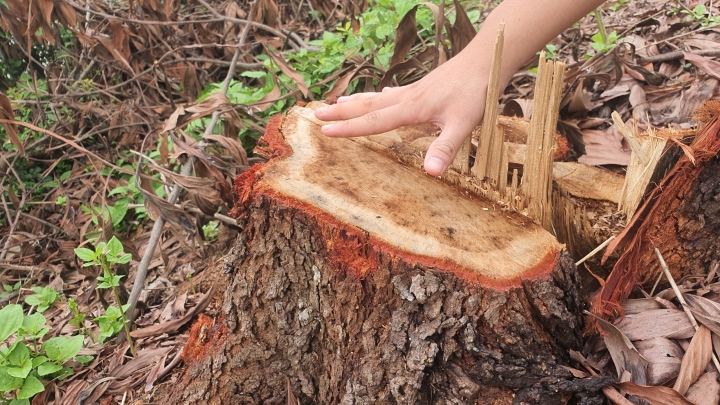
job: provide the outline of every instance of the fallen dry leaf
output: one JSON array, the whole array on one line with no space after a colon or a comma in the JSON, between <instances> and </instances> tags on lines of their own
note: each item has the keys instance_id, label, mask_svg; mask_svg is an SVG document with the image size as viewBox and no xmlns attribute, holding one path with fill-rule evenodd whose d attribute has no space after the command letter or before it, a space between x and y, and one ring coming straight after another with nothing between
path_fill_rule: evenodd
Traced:
<instances>
[{"instance_id":1,"label":"fallen dry leaf","mask_svg":"<svg viewBox=\"0 0 720 405\"><path fill-rule=\"evenodd\" d=\"M673 388L679 393L684 395L687 391L690 385L694 383L703 372L710 361L712 354L712 348L711 331L706 327L701 325L693 337L682 361L680 373Z\"/></svg>"},{"instance_id":2,"label":"fallen dry leaf","mask_svg":"<svg viewBox=\"0 0 720 405\"><path fill-rule=\"evenodd\" d=\"M684 353L683 349L673 340L661 337L657 337L651 339L633 342L640 354L649 362L647 383L650 385L662 385L677 377L680 371L681 363Z\"/></svg>"},{"instance_id":3,"label":"fallen dry leaf","mask_svg":"<svg viewBox=\"0 0 720 405\"><path fill-rule=\"evenodd\" d=\"M620 388L620 389L628 394L637 396L649 402L653 405L695 405L682 395L673 389L665 386L649 386L633 383L635 382L623 382L616 385Z\"/></svg>"},{"instance_id":4,"label":"fallen dry leaf","mask_svg":"<svg viewBox=\"0 0 720 405\"><path fill-rule=\"evenodd\" d=\"M685 313L681 310L665 309L657 309L655 310L649 310L636 314L628 315L615 325L620 330L632 341L645 340L657 337L661 337L681 339L689 338L693 336L695 331Z\"/></svg>"},{"instance_id":5,"label":"fallen dry leaf","mask_svg":"<svg viewBox=\"0 0 720 405\"><path fill-rule=\"evenodd\" d=\"M617 376L621 377L625 372L629 373L633 381L642 384L647 384L648 361L642 357L627 337L616 327L610 323L599 318L594 318L596 319L604 334L603 338L605 342L607 349L611 356L617 372Z\"/></svg>"},{"instance_id":6,"label":"fallen dry leaf","mask_svg":"<svg viewBox=\"0 0 720 405\"><path fill-rule=\"evenodd\" d=\"M720 382L718 382L718 371L711 371L704 374L689 388L685 396L691 402L696 405L717 405L720 401Z\"/></svg>"},{"instance_id":7,"label":"fallen dry leaf","mask_svg":"<svg viewBox=\"0 0 720 405\"><path fill-rule=\"evenodd\" d=\"M200 302L196 306L191 309L181 318L166 322L157 324L144 328L135 330L130 333L131 337L136 338L148 337L163 333L170 333L175 332L179 328L188 322L196 315L208 306L217 288L217 284L213 284L212 288L205 294Z\"/></svg>"}]
</instances>

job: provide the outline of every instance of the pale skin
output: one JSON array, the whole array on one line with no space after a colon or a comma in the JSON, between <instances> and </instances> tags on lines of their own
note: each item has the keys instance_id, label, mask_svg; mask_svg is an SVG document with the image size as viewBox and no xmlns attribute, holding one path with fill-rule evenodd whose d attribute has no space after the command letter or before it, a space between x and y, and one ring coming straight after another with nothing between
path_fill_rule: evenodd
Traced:
<instances>
[{"instance_id":1,"label":"pale skin","mask_svg":"<svg viewBox=\"0 0 720 405\"><path fill-rule=\"evenodd\" d=\"M540 49L575 22L602 4L602 0L505 0L489 14L475 38L464 50L419 81L407 86L385 89L377 93L362 93L339 98L337 104L319 109L315 113L317 119L336 122L322 126L322 133L331 137L354 137L382 133L401 126L419 123L431 123L443 129L440 135L430 146L424 160L424 168L429 175L440 176L450 165L465 139L482 120L486 96L488 78L494 45L499 24L505 22L505 36L503 56L500 72L500 83L501 89L507 85L514 74Z\"/></svg>"}]
</instances>

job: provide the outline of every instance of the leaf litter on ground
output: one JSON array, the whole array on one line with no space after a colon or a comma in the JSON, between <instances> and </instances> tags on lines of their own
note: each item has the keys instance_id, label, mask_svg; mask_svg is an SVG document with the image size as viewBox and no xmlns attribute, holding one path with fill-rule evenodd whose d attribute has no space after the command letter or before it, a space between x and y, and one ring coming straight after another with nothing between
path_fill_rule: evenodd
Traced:
<instances>
[{"instance_id":1,"label":"leaf litter on ground","mask_svg":"<svg viewBox=\"0 0 720 405\"><path fill-rule=\"evenodd\" d=\"M51 3L7 0L15 18L2 20L1 26L21 43L44 41L62 47L54 20L75 28L77 21L89 19L69 34L80 44L96 51L72 72L50 68L45 72L52 85L42 95L42 102L65 105L64 121L51 122L44 136L23 141L16 135L22 128L6 121L1 123L17 151L3 151L0 167L4 172L26 153L38 161L66 161L68 177L46 179L58 183L56 188L15 190L2 181L0 189L8 191L1 211L7 216L0 232L0 269L5 262L16 267L0 272L0 282L53 286L76 299L93 318L102 315L102 297L95 293L91 269L81 269L72 252L106 221L81 206L110 206L117 200L105 194L119 187L119 197L131 194L132 179L104 175L109 162L121 160L125 149L162 155L163 171L147 163L140 168L138 188L150 217L174 218L179 227L168 226L150 264L151 282L142 299L146 306L137 328L139 357L128 360L125 345L110 340L105 346L90 346L80 353L97 357L68 380L47 386L56 403L77 403L78 398L110 396L157 384L156 376L170 367L188 335L184 326L209 303L212 276L202 279L214 261L201 258L201 246L186 233L201 221L175 205L162 206L163 184L182 183L192 191L183 196L181 206L193 206L206 213L230 209L232 177L248 168L247 151L228 135L242 127L261 132L266 122L260 113L285 98L314 99L313 87L291 63L290 53L310 49L307 42L320 36L324 29L346 19L355 27L358 8L313 0L309 2L322 19L282 2L265 0L253 16L248 17L249 1L209 3L210 9L198 10L188 17L199 21L222 17L227 20L174 25L169 36L160 21L171 21L180 15L170 2L142 1L143 17L115 8L109 17L106 5L91 1L82 5L70 0ZM602 13L606 27L618 32L620 46L585 60L598 25L590 15L553 41L557 57L569 63L560 127L569 129L582 162L597 165L623 165L629 157L626 143L615 131L609 113L618 111L625 122L636 122L641 129L649 126L691 128L690 112L708 99L720 97L718 58L720 31L672 10L673 2L650 0L620 4L615 12L606 3ZM627 317L615 325L606 325L607 339L589 356L588 364L621 380L631 378L618 387L653 402L669 400L716 403L719 389L714 370L697 374L707 354L707 337L698 338L670 292L625 304ZM343 70L328 74L327 83L336 83L328 95L338 97L352 89L379 90L379 84L404 85L419 78L458 52L472 37L475 28L463 12L452 26L445 19L455 8L426 4L437 27L448 26L449 48L438 29L433 40L416 40L422 33L408 22L396 28L396 48L389 66L378 66L376 59L347 55ZM249 71L264 69L263 56L271 58L279 71L271 71L272 90L249 105L234 104L218 92L200 95L207 84L221 81L244 28L232 18L253 18L259 25L251 31L239 64ZM687 302L718 351L718 285L686 285ZM531 115L535 60L514 77L501 98L504 105L516 104L517 115ZM203 151L187 136L189 123L207 116L222 109L223 132L206 137L212 147ZM107 223L102 232L107 239L117 233L128 252L147 250L150 224L143 222L133 231L115 232ZM62 304L55 304L45 313L54 335L75 333L77 327L67 324L70 314ZM169 172L169 163L194 156L196 176L213 180L201 185ZM2 97L2 118L14 119L21 107L36 103L27 97ZM668 390L679 380L681 361L686 363L681 386L688 385L685 400ZM192 275L202 296L189 293L187 274ZM138 265L138 254L126 269L130 281ZM91 63L101 72L100 80L86 74ZM21 300L31 292L25 287L9 300ZM709 16L718 15L718 5L706 2ZM165 42L173 51L148 45ZM41 19L26 19L30 8ZM285 83L277 77L283 72L291 79ZM38 38L26 37L24 32L39 32ZM219 247L214 255L223 256L225 248ZM485 15L491 7L482 7L479 15ZM133 18L148 18L140 25ZM33 198L44 204L28 204ZM409 13L403 21L415 20ZM110 84L105 77L118 78Z\"/></svg>"}]
</instances>

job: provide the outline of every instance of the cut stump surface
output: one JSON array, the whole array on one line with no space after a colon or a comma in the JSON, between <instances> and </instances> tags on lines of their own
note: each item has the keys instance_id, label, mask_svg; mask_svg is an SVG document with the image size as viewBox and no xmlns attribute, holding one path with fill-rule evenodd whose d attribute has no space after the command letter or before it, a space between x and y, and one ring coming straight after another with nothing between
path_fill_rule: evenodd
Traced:
<instances>
[{"instance_id":1,"label":"cut stump surface","mask_svg":"<svg viewBox=\"0 0 720 405\"><path fill-rule=\"evenodd\" d=\"M260 142L260 151L270 159L265 165L257 165L236 180L237 216L242 232L224 267L228 280L219 327L187 343L194 351L184 357L189 365L181 383L186 387L173 393L172 403L287 403L288 387L301 403L336 404L513 403L559 403L594 389L575 386L571 375L560 366L568 363L568 350L579 348L581 324L576 271L562 244L522 215L505 210L398 162L391 153L368 149L359 140L325 138L304 108L295 107L285 118L275 117Z\"/></svg>"}]
</instances>

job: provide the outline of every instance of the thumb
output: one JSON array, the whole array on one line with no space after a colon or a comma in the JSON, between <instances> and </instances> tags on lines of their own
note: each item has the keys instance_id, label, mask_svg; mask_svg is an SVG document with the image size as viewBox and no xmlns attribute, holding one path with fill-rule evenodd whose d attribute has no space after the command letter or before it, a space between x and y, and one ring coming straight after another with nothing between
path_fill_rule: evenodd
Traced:
<instances>
[{"instance_id":1,"label":"thumb","mask_svg":"<svg viewBox=\"0 0 720 405\"><path fill-rule=\"evenodd\" d=\"M472 128L456 127L458 128L445 127L439 137L431 143L425 156L424 163L425 172L433 176L439 176L449 167L460 149L465 138L470 135Z\"/></svg>"}]
</instances>

